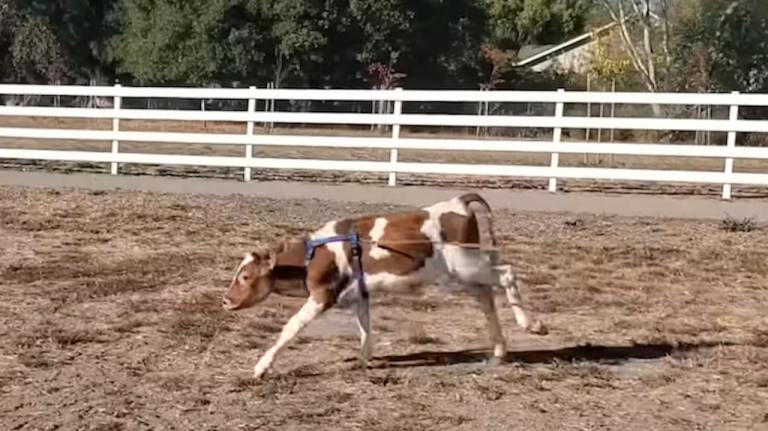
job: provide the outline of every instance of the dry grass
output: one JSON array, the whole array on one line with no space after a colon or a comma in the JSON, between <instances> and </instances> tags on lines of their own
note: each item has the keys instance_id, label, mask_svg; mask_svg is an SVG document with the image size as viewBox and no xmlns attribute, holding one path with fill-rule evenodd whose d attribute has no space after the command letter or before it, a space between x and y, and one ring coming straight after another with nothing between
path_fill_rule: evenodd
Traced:
<instances>
[{"instance_id":1,"label":"dry grass","mask_svg":"<svg viewBox=\"0 0 768 431\"><path fill-rule=\"evenodd\" d=\"M416 292L378 293L374 296L375 359L367 369L357 365L358 345L354 323L342 315L319 321L279 358L272 376L263 382L250 379L252 366L302 300L271 298L250 312L224 313L219 301L242 251L289 233L303 232L332 217L379 210L369 205L282 201L259 198L225 198L117 192L103 193L0 187L0 411L5 429L211 429L472 429L587 430L759 429L766 425L768 333L765 311L768 307L768 232L760 226L746 233L738 220L731 230L717 222L495 212L503 254L522 273L524 300L551 331L545 338L519 332L508 307L498 306L511 350L502 366L486 367L488 336L483 315L470 298Z\"/></svg>"},{"instance_id":2,"label":"dry grass","mask_svg":"<svg viewBox=\"0 0 768 431\"><path fill-rule=\"evenodd\" d=\"M422 328L417 328L409 333L407 340L410 344L419 345L438 345L444 343L437 337L429 334Z\"/></svg>"},{"instance_id":3,"label":"dry grass","mask_svg":"<svg viewBox=\"0 0 768 431\"><path fill-rule=\"evenodd\" d=\"M730 216L722 220L722 227L724 231L731 232L752 232L758 228L756 221L752 218L736 219Z\"/></svg>"}]
</instances>

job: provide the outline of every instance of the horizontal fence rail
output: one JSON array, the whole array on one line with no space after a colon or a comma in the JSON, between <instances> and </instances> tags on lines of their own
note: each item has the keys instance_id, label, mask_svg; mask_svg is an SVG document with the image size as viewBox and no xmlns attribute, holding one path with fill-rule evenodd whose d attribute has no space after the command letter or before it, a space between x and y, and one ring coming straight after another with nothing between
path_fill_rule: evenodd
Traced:
<instances>
[{"instance_id":1,"label":"horizontal fence rail","mask_svg":"<svg viewBox=\"0 0 768 431\"><path fill-rule=\"evenodd\" d=\"M535 177L585 178L615 180L657 181L660 176L666 176L666 181L675 182L714 183L727 181L736 184L768 184L764 174L677 171L667 170L630 170L602 168L541 167L537 166L435 163L417 163L399 162L395 164L388 162L366 161L333 161L318 159L295 159L255 158L248 160L238 157L171 155L136 153L121 153L117 154L88 152L47 150L42 154L37 150L9 149L0 149L0 158L9 158L72 161L160 164L172 164L198 166L237 167L291 169L380 172L463 175L485 175Z\"/></svg>"},{"instance_id":2,"label":"horizontal fence rail","mask_svg":"<svg viewBox=\"0 0 768 431\"><path fill-rule=\"evenodd\" d=\"M605 103L679 105L713 105L768 106L768 94L702 93L668 93L624 92L620 93L573 91L559 93L552 91L503 91L447 90L367 90L314 89L218 88L92 86L69 86L10 84L0 84L0 94L29 95L143 98L195 99L268 100L363 101L377 100L411 102L529 102L574 104L579 103Z\"/></svg>"},{"instance_id":3,"label":"horizontal fence rail","mask_svg":"<svg viewBox=\"0 0 768 431\"><path fill-rule=\"evenodd\" d=\"M693 157L768 159L768 151L762 147L742 147L687 145L664 145L621 143L557 143L537 141L502 140L442 139L424 139L402 138L394 141L389 138L337 136L313 136L310 142L306 136L278 135L254 135L218 133L137 132L60 129L36 129L0 127L0 137L26 139L112 141L203 144L214 145L252 145L286 147L298 147L400 149L462 151L483 151L545 153L598 154Z\"/></svg>"},{"instance_id":4,"label":"horizontal fence rail","mask_svg":"<svg viewBox=\"0 0 768 431\"><path fill-rule=\"evenodd\" d=\"M111 152L3 148L0 143L0 159L17 159L109 163L111 174L118 174L120 164L189 165L243 168L245 181L251 180L253 169L331 170L389 173L389 185L395 185L397 173L528 177L548 179L550 191L556 192L558 179L588 179L626 181L679 182L721 184L723 198L731 199L731 184L768 185L768 172L733 173L735 159L768 159L768 147L736 146L736 133L768 133L768 120L740 119L740 107L768 107L768 94L614 93L555 91L377 90L218 88L187 88L0 84L0 96L60 96L109 98L109 105L92 108L0 105L0 138L9 139L100 141L111 142ZM560 166L559 154L590 154L640 156L717 158L725 161L722 172L681 170L569 167ZM721 132L727 135L726 145L563 142L563 131L571 129L704 132ZM609 104L722 106L728 108L727 119L600 117L565 115L566 104ZM548 166L453 163L420 163L399 161L398 150L519 152L549 154ZM403 113L403 103L451 103L537 103L554 105L553 113L546 115L477 115L430 113ZM424 138L401 137L401 126L543 129L553 131L547 140ZM254 146L265 147L365 148L390 150L388 161L369 161L265 158L253 156ZM257 104L275 100L308 101L388 102L390 107L383 113L257 111ZM169 143L244 146L243 157L200 156L120 152L120 142ZM391 126L391 134L385 137L293 135L256 131L254 124L362 126ZM244 133L205 133L121 130L121 120L243 123ZM244 110L125 109L126 99L160 99L240 100L248 102ZM17 127L12 124L15 118L32 118L112 120L111 130Z\"/></svg>"},{"instance_id":5,"label":"horizontal fence rail","mask_svg":"<svg viewBox=\"0 0 768 431\"><path fill-rule=\"evenodd\" d=\"M365 125L375 124L382 125L473 127L560 128L578 129L583 128L604 129L652 130L702 131L721 132L753 132L768 133L768 121L748 120L721 120L622 118L573 117L513 116L494 115L490 116L460 115L392 114L322 113L276 112L257 112L158 110L127 109L118 110L78 108L16 107L0 106L0 117L41 117L142 120L258 122L296 124Z\"/></svg>"}]
</instances>

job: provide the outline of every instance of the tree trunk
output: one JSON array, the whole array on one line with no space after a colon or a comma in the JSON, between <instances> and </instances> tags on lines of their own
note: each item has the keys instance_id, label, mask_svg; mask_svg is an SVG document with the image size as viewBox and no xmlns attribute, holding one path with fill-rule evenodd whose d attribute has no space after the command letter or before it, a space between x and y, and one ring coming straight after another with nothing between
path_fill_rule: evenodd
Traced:
<instances>
[{"instance_id":1,"label":"tree trunk","mask_svg":"<svg viewBox=\"0 0 768 431\"><path fill-rule=\"evenodd\" d=\"M639 3L632 2L635 12L631 15L626 17L624 6L621 0L614 2L610 0L602 0L604 6L618 26L622 42L633 66L640 76L643 83L649 92L655 93L660 91L656 67L654 60L655 54L651 36L652 24L651 26L650 0L638 0ZM643 32L641 43L634 41L627 24L629 20L639 15ZM661 116L663 112L661 106L654 103L651 107L654 116ZM667 4L663 1L662 6Z\"/></svg>"}]
</instances>

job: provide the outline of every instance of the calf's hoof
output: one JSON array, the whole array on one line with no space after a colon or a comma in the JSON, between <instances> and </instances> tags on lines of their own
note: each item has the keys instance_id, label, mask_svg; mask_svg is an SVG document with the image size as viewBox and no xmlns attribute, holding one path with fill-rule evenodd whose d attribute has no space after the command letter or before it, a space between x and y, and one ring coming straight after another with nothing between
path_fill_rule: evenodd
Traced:
<instances>
[{"instance_id":1,"label":"calf's hoof","mask_svg":"<svg viewBox=\"0 0 768 431\"><path fill-rule=\"evenodd\" d=\"M501 357L497 356L492 356L487 360L486 364L487 366L492 368L501 366L505 360Z\"/></svg>"},{"instance_id":2,"label":"calf's hoof","mask_svg":"<svg viewBox=\"0 0 768 431\"><path fill-rule=\"evenodd\" d=\"M370 368L370 362L362 358L358 358L355 362L353 366L356 369L364 370Z\"/></svg>"},{"instance_id":3,"label":"calf's hoof","mask_svg":"<svg viewBox=\"0 0 768 431\"><path fill-rule=\"evenodd\" d=\"M253 375L254 379L259 380L261 380L264 376L266 374L267 370L265 367L261 367L257 365L254 369L254 373Z\"/></svg>"},{"instance_id":4,"label":"calf's hoof","mask_svg":"<svg viewBox=\"0 0 768 431\"><path fill-rule=\"evenodd\" d=\"M548 330L546 326L540 321L536 320L530 324L526 329L527 332L538 335L546 335L548 334Z\"/></svg>"}]
</instances>

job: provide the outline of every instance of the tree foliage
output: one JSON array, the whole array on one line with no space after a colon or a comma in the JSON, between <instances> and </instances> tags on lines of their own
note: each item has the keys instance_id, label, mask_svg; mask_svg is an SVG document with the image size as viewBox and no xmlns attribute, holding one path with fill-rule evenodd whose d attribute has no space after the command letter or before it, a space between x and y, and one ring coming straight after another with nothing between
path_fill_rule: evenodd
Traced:
<instances>
[{"instance_id":1,"label":"tree foliage","mask_svg":"<svg viewBox=\"0 0 768 431\"><path fill-rule=\"evenodd\" d=\"M601 0L603 6L615 23L627 57L647 90L652 92L665 91L665 73L671 60L668 50L669 28L666 18L666 10L668 6L666 0ZM659 114L659 107L654 104L654 113ZM664 63L660 71L659 62Z\"/></svg>"},{"instance_id":2,"label":"tree foliage","mask_svg":"<svg viewBox=\"0 0 768 431\"><path fill-rule=\"evenodd\" d=\"M120 0L23 0L21 12L31 19L37 19L45 23L45 27L58 46L62 57L63 65L69 75L78 80L99 80L114 74L114 39L121 27Z\"/></svg>"},{"instance_id":3,"label":"tree foliage","mask_svg":"<svg viewBox=\"0 0 768 431\"><path fill-rule=\"evenodd\" d=\"M624 57L630 61L637 81L650 91L674 90L679 91L768 91L768 2L761 0L601 0L604 9L617 24L623 47L622 51L608 56L615 60ZM611 58L593 57L593 69L607 66Z\"/></svg>"},{"instance_id":4,"label":"tree foliage","mask_svg":"<svg viewBox=\"0 0 768 431\"><path fill-rule=\"evenodd\" d=\"M694 9L680 19L678 41L675 47L677 85L681 88L699 91L727 91L738 90L752 92L768 92L768 4L761 0L698 0L691 5Z\"/></svg>"},{"instance_id":5,"label":"tree foliage","mask_svg":"<svg viewBox=\"0 0 768 431\"><path fill-rule=\"evenodd\" d=\"M598 38L590 50L591 62L590 60L589 71L598 81L605 86L612 83L619 82L626 85L628 74L631 69L631 61L626 54L617 48L618 44L615 37L609 35Z\"/></svg>"},{"instance_id":6,"label":"tree foliage","mask_svg":"<svg viewBox=\"0 0 768 431\"><path fill-rule=\"evenodd\" d=\"M555 44L582 31L593 7L594 0L485 0L490 19L492 36L497 44L506 48L516 48L526 43L545 44Z\"/></svg>"},{"instance_id":7,"label":"tree foliage","mask_svg":"<svg viewBox=\"0 0 768 431\"><path fill-rule=\"evenodd\" d=\"M21 21L15 29L15 38L11 48L11 59L13 67L19 80L46 81L55 81L61 79L66 73L61 46L44 18L34 17Z\"/></svg>"},{"instance_id":8,"label":"tree foliage","mask_svg":"<svg viewBox=\"0 0 768 431\"><path fill-rule=\"evenodd\" d=\"M8 77L13 75L13 69L11 55L11 48L14 42L16 29L20 19L18 8L15 0L0 0L0 77Z\"/></svg>"},{"instance_id":9,"label":"tree foliage","mask_svg":"<svg viewBox=\"0 0 768 431\"><path fill-rule=\"evenodd\" d=\"M120 60L120 71L129 73L141 82L201 84L213 80L217 74L225 75L232 69L242 65L245 60L241 57L236 62L227 64L224 44L231 44L229 51L250 52L251 56L258 55L258 51L246 49L253 48L256 41L247 37L239 38L235 36L244 29L233 26L229 27L229 34L222 34L225 28L224 22L229 2L225 0L191 0L182 2L162 0L125 0L125 29L117 43L117 54ZM242 43L250 45L243 50Z\"/></svg>"},{"instance_id":10,"label":"tree foliage","mask_svg":"<svg viewBox=\"0 0 768 431\"><path fill-rule=\"evenodd\" d=\"M56 80L62 78L66 73L63 53L58 39L52 30L50 23L44 17L23 15L19 2L12 0L3 0L0 4L0 59L3 76L19 82L31 81L35 82Z\"/></svg>"},{"instance_id":11,"label":"tree foliage","mask_svg":"<svg viewBox=\"0 0 768 431\"><path fill-rule=\"evenodd\" d=\"M39 82L56 79L72 82L94 80L104 83L118 77L125 82L136 81L143 84L182 84L263 85L272 81L276 86L359 87L387 84L427 88L444 86L474 88L488 80L489 48L502 54L493 58L512 58L515 50L525 43L557 43L582 31L593 0L184 0L0 0L0 72L4 78Z\"/></svg>"}]
</instances>

